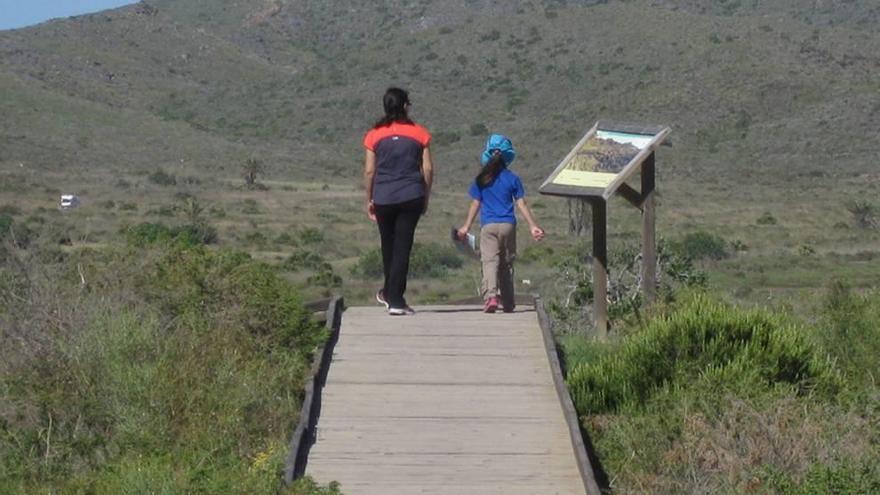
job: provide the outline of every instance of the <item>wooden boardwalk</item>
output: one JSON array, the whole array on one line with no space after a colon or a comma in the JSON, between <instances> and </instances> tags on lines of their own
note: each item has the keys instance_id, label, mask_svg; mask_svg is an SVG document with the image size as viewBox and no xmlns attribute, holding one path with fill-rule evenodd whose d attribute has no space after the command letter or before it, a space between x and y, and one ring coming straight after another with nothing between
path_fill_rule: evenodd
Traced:
<instances>
[{"instance_id":1,"label":"wooden boardwalk","mask_svg":"<svg viewBox=\"0 0 880 495\"><path fill-rule=\"evenodd\" d=\"M585 494L585 487L553 378L536 312L529 306L511 314L483 314L477 306L421 307L415 316L389 317L381 307L346 309L321 402L316 441L309 452L306 473L321 483L338 480L347 495L447 494L531 494Z\"/></svg>"}]
</instances>

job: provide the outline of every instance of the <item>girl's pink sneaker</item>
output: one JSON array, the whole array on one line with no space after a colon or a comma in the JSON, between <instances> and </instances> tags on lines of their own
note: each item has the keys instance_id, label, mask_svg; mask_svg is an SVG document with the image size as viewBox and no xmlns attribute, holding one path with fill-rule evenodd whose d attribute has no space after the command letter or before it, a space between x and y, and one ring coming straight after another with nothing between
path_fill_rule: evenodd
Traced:
<instances>
[{"instance_id":1,"label":"girl's pink sneaker","mask_svg":"<svg viewBox=\"0 0 880 495\"><path fill-rule=\"evenodd\" d=\"M498 298L493 296L487 299L485 303L484 310L485 313L495 313L499 305Z\"/></svg>"}]
</instances>

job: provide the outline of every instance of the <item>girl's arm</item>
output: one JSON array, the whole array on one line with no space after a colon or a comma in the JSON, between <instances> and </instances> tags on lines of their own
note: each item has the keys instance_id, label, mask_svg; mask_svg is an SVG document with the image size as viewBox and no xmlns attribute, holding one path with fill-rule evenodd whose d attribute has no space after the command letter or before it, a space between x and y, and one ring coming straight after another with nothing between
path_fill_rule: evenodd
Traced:
<instances>
[{"instance_id":1,"label":"girl's arm","mask_svg":"<svg viewBox=\"0 0 880 495\"><path fill-rule=\"evenodd\" d=\"M422 175L425 187L425 201L423 213L427 211L433 182L433 165L429 146L423 149L422 164Z\"/></svg>"},{"instance_id":2,"label":"girl's arm","mask_svg":"<svg viewBox=\"0 0 880 495\"><path fill-rule=\"evenodd\" d=\"M466 219L464 223L458 230L458 235L459 239L463 239L467 234L480 208L481 204L479 200L472 200L467 215Z\"/></svg>"},{"instance_id":3,"label":"girl's arm","mask_svg":"<svg viewBox=\"0 0 880 495\"><path fill-rule=\"evenodd\" d=\"M545 233L543 229L539 227L532 214L524 198L516 199L516 204L517 206L529 225L531 235L534 240L539 241L544 237Z\"/></svg>"},{"instance_id":4,"label":"girl's arm","mask_svg":"<svg viewBox=\"0 0 880 495\"><path fill-rule=\"evenodd\" d=\"M373 203L373 190L376 171L376 156L374 152L368 149L365 154L364 171L364 184L366 195L366 208L368 216L371 220L376 221L375 210L375 206Z\"/></svg>"}]
</instances>

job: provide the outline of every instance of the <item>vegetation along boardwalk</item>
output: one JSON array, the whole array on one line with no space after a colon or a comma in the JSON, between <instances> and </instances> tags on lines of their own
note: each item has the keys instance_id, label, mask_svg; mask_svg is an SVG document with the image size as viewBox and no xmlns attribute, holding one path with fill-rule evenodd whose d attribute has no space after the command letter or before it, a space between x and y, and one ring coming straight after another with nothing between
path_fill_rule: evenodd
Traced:
<instances>
[{"instance_id":1,"label":"vegetation along boardwalk","mask_svg":"<svg viewBox=\"0 0 880 495\"><path fill-rule=\"evenodd\" d=\"M322 484L337 479L346 495L377 494L582 494L587 493L566 417L554 384L552 358L548 358L536 311L532 307L518 308L516 313L485 315L478 306L438 306L423 308L414 316L389 318L381 308L350 308L343 314L341 330L322 397L321 411L317 426L317 440L309 454L306 472Z\"/></svg>"}]
</instances>

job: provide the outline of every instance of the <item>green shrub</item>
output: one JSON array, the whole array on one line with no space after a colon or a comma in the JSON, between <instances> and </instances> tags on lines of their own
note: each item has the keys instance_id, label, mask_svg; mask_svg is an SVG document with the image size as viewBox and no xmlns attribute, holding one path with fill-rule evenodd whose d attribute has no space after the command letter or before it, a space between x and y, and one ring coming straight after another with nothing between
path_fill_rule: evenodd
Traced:
<instances>
[{"instance_id":1,"label":"green shrub","mask_svg":"<svg viewBox=\"0 0 880 495\"><path fill-rule=\"evenodd\" d=\"M685 301L667 316L651 321L644 330L624 339L619 348L593 363L582 363L575 366L567 378L572 396L581 415L616 411L625 406L644 404L662 389L686 386L698 380L734 387L745 393L751 389L786 384L803 394L816 388L829 389L838 385L834 368L805 339L801 330L785 322L779 316L758 310L745 311L733 308L698 293Z\"/></svg>"},{"instance_id":2,"label":"green shrub","mask_svg":"<svg viewBox=\"0 0 880 495\"><path fill-rule=\"evenodd\" d=\"M20 207L13 205L9 204L0 205L0 216L16 216L21 215L22 211Z\"/></svg>"},{"instance_id":3,"label":"green shrub","mask_svg":"<svg viewBox=\"0 0 880 495\"><path fill-rule=\"evenodd\" d=\"M459 257L454 248L442 246L434 243L426 244L415 243L410 258L409 277L414 278L439 278L447 276L450 270L460 268L464 261ZM384 274L381 249L375 249L363 253L355 266L351 269L352 274L360 278L367 279L381 278Z\"/></svg>"},{"instance_id":4,"label":"green shrub","mask_svg":"<svg viewBox=\"0 0 880 495\"><path fill-rule=\"evenodd\" d=\"M547 263L551 261L554 255L554 249L546 244L531 244L523 250L522 254L517 257L517 261L528 263L536 262Z\"/></svg>"},{"instance_id":5,"label":"green shrub","mask_svg":"<svg viewBox=\"0 0 880 495\"><path fill-rule=\"evenodd\" d=\"M0 239L6 236L10 231L14 222L13 218L7 214L2 214L0 217Z\"/></svg>"},{"instance_id":6,"label":"green shrub","mask_svg":"<svg viewBox=\"0 0 880 495\"><path fill-rule=\"evenodd\" d=\"M325 264L318 268L316 273L312 275L307 279L307 283L311 285L330 289L331 288L338 288L342 286L343 280L339 275L335 274L332 268L329 264Z\"/></svg>"},{"instance_id":7,"label":"green shrub","mask_svg":"<svg viewBox=\"0 0 880 495\"><path fill-rule=\"evenodd\" d=\"M254 262L245 254L172 245L161 249L88 254L56 267L59 272L47 277L27 276L24 281L53 280L46 290L22 292L45 298L26 301L7 315L0 330L0 418L0 491L7 493L271 493L336 494L338 488L299 483L294 491L282 489L279 473L287 453L287 438L300 409L298 390L310 367L310 355L326 335L322 326L312 321L294 288L265 264ZM47 299L60 309L57 319L32 318L28 305L42 306ZM57 282L76 276L78 265L90 275L89 290L66 290L71 284Z\"/></svg>"},{"instance_id":8,"label":"green shrub","mask_svg":"<svg viewBox=\"0 0 880 495\"><path fill-rule=\"evenodd\" d=\"M295 246L299 243L297 241L289 232L283 232L277 236L274 241L277 244Z\"/></svg>"},{"instance_id":9,"label":"green shrub","mask_svg":"<svg viewBox=\"0 0 880 495\"><path fill-rule=\"evenodd\" d=\"M834 357L839 366L847 373L849 383L872 388L880 377L880 362L877 358L880 354L880 293L872 292L865 294L857 294L843 281L835 281L831 285L825 298L822 315L819 322L820 328L817 334L820 342L827 353Z\"/></svg>"},{"instance_id":10,"label":"green shrub","mask_svg":"<svg viewBox=\"0 0 880 495\"><path fill-rule=\"evenodd\" d=\"M310 227L306 227L300 232L299 236L299 240L304 244L318 244L324 242L325 238L323 232L316 228Z\"/></svg>"},{"instance_id":11,"label":"green shrub","mask_svg":"<svg viewBox=\"0 0 880 495\"><path fill-rule=\"evenodd\" d=\"M152 244L170 242L176 242L188 246L194 246L204 244L214 244L217 240L217 230L206 224L188 224L176 227L170 227L161 223L142 223L124 230L127 241L131 246L144 247Z\"/></svg>"},{"instance_id":12,"label":"green shrub","mask_svg":"<svg viewBox=\"0 0 880 495\"><path fill-rule=\"evenodd\" d=\"M243 200L242 213L251 215L260 213L259 206L255 199L250 198Z\"/></svg>"},{"instance_id":13,"label":"green shrub","mask_svg":"<svg viewBox=\"0 0 880 495\"><path fill-rule=\"evenodd\" d=\"M775 217L769 212L765 212L755 221L759 225L776 225L777 221Z\"/></svg>"},{"instance_id":14,"label":"green shrub","mask_svg":"<svg viewBox=\"0 0 880 495\"><path fill-rule=\"evenodd\" d=\"M177 184L177 178L172 174L170 174L161 169L157 169L148 176L148 180L154 184L162 186L173 186Z\"/></svg>"},{"instance_id":15,"label":"green shrub","mask_svg":"<svg viewBox=\"0 0 880 495\"><path fill-rule=\"evenodd\" d=\"M302 270L318 270L327 264L324 258L320 255L310 251L299 250L294 252L281 264L282 268L288 271L296 272Z\"/></svg>"},{"instance_id":16,"label":"green shrub","mask_svg":"<svg viewBox=\"0 0 880 495\"><path fill-rule=\"evenodd\" d=\"M707 259L716 260L720 260L729 256L727 248L727 242L720 236L703 231L698 231L688 234L677 243L673 243L671 247L687 258L694 260L702 260Z\"/></svg>"},{"instance_id":17,"label":"green shrub","mask_svg":"<svg viewBox=\"0 0 880 495\"><path fill-rule=\"evenodd\" d=\"M548 310L557 323L557 330L562 333L569 332L582 333L592 322L593 299L592 258L582 255L586 248L579 246L553 257L557 277L550 292ZM609 258L608 316L611 326L626 329L626 324L642 320L641 309L644 302L640 285L641 260L640 247L632 244L625 244L611 251ZM658 245L657 260L657 295L659 301L673 302L678 291L683 288L705 288L708 274L694 266L694 261L662 240Z\"/></svg>"},{"instance_id":18,"label":"green shrub","mask_svg":"<svg viewBox=\"0 0 880 495\"><path fill-rule=\"evenodd\" d=\"M384 276L382 253L380 249L373 249L363 253L359 258L357 263L351 268L351 274L363 279L374 279Z\"/></svg>"},{"instance_id":19,"label":"green shrub","mask_svg":"<svg viewBox=\"0 0 880 495\"><path fill-rule=\"evenodd\" d=\"M783 493L791 495L834 494L859 494L880 493L880 468L875 464L856 462L850 462L833 465L829 465L823 462L811 465L801 481L797 481L792 473L784 472L778 469L766 468L767 487L774 493Z\"/></svg>"},{"instance_id":20,"label":"green shrub","mask_svg":"<svg viewBox=\"0 0 880 495\"><path fill-rule=\"evenodd\" d=\"M331 482L327 487L321 487L310 478L308 476L295 481L284 493L284 495L342 495L339 483L335 482Z\"/></svg>"}]
</instances>

